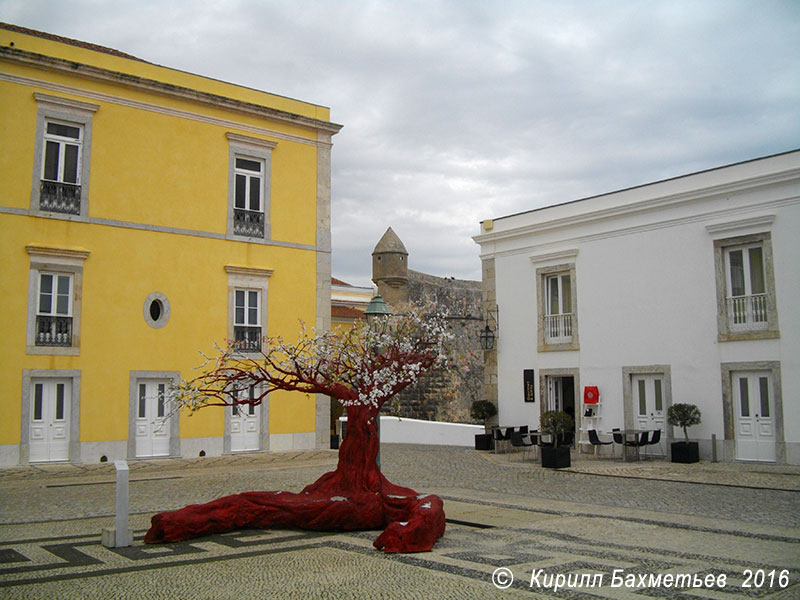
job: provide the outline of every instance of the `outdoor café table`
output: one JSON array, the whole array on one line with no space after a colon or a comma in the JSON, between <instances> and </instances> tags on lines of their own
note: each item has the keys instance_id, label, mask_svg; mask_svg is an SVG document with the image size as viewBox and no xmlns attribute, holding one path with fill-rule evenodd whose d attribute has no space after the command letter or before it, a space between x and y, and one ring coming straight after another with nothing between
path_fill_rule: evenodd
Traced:
<instances>
[{"instance_id":1,"label":"outdoor caf\u00e9 table","mask_svg":"<svg viewBox=\"0 0 800 600\"><path fill-rule=\"evenodd\" d=\"M632 429L624 429L613 433L618 433L622 434L623 442L637 442L636 446L630 446L623 444L622 453L622 461L628 461L628 449L632 447L635 451L636 459L639 460L640 458L638 442L642 433L648 430Z\"/></svg>"}]
</instances>

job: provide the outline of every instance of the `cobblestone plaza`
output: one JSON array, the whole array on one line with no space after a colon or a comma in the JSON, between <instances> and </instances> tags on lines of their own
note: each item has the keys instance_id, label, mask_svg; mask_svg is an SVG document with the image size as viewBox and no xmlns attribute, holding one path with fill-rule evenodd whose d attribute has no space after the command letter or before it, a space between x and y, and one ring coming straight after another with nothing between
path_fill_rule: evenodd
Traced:
<instances>
[{"instance_id":1,"label":"cobblestone plaza","mask_svg":"<svg viewBox=\"0 0 800 600\"><path fill-rule=\"evenodd\" d=\"M112 465L55 464L0 469L0 597L9 598L563 598L573 599L714 598L800 599L800 467L727 463L671 464L657 459L631 463L574 455L571 469L550 472L518 454L489 454L466 448L385 444L381 456L384 473L391 481L444 498L448 531L430 553L391 555L373 550L372 543L379 531L335 533L245 530L178 543L146 546L141 542L151 514L247 490L299 490L336 465L336 451L253 454L187 460L171 459L130 462L130 503L134 545L111 550L100 545L100 530L113 526L114 470Z\"/></svg>"}]
</instances>

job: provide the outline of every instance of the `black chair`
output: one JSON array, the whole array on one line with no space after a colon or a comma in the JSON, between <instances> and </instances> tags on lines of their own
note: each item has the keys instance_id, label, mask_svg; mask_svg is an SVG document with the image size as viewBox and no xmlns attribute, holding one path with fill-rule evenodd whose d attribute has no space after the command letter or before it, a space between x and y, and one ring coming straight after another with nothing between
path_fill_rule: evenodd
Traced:
<instances>
[{"instance_id":1,"label":"black chair","mask_svg":"<svg viewBox=\"0 0 800 600\"><path fill-rule=\"evenodd\" d=\"M663 449L661 445L661 429L653 431L649 441L647 445L654 445L658 444L659 446L660 454L662 455L664 454Z\"/></svg>"},{"instance_id":2,"label":"black chair","mask_svg":"<svg viewBox=\"0 0 800 600\"><path fill-rule=\"evenodd\" d=\"M538 454L538 449L540 445L541 440L540 438L540 434L538 430L533 430L535 431L529 432L529 436L532 446L532 451Z\"/></svg>"},{"instance_id":3,"label":"black chair","mask_svg":"<svg viewBox=\"0 0 800 600\"><path fill-rule=\"evenodd\" d=\"M499 448L500 442L506 441L510 440L511 435L510 434L511 428L507 429L504 434L500 428L495 428L492 430L494 445L494 450L496 454Z\"/></svg>"},{"instance_id":4,"label":"black chair","mask_svg":"<svg viewBox=\"0 0 800 600\"><path fill-rule=\"evenodd\" d=\"M648 445L649 441L649 431L645 431L640 434L640 438L638 442L638 446L641 447Z\"/></svg>"},{"instance_id":5,"label":"black chair","mask_svg":"<svg viewBox=\"0 0 800 600\"><path fill-rule=\"evenodd\" d=\"M599 439L598 435L596 430L590 429L588 433L589 440L592 446L597 447L607 445L612 445L612 455L613 457L614 448L613 446L614 442L612 441L604 442Z\"/></svg>"},{"instance_id":6,"label":"black chair","mask_svg":"<svg viewBox=\"0 0 800 600\"><path fill-rule=\"evenodd\" d=\"M575 431L565 431L560 434L559 439L559 446L574 446Z\"/></svg>"},{"instance_id":7,"label":"black chair","mask_svg":"<svg viewBox=\"0 0 800 600\"><path fill-rule=\"evenodd\" d=\"M624 438L623 445L623 451L626 451L627 448L635 448L636 450L637 459L641 459L640 453L639 449L643 446L647 445L648 436L648 432L642 432L638 439L628 440ZM622 438L622 434L619 434L619 437Z\"/></svg>"},{"instance_id":8,"label":"black chair","mask_svg":"<svg viewBox=\"0 0 800 600\"><path fill-rule=\"evenodd\" d=\"M511 436L511 445L514 447L522 448L522 459L524 462L524 454L526 449L532 447L534 444L531 439L531 437L526 433L517 432L513 432Z\"/></svg>"}]
</instances>

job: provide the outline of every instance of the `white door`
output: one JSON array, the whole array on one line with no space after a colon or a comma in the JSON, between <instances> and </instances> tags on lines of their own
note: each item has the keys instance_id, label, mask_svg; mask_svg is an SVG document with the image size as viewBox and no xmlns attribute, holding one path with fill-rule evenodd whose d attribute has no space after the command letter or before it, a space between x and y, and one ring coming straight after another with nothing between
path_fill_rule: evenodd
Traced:
<instances>
[{"instance_id":1,"label":"white door","mask_svg":"<svg viewBox=\"0 0 800 600\"><path fill-rule=\"evenodd\" d=\"M139 380L137 391L137 408L135 432L136 457L168 456L170 444L170 426L167 407L167 391L168 381L162 380Z\"/></svg>"},{"instance_id":2,"label":"white door","mask_svg":"<svg viewBox=\"0 0 800 600\"><path fill-rule=\"evenodd\" d=\"M736 457L740 460L767 461L774 462L776 457L774 406L769 372L734 372L732 378L734 409L737 417L736 430Z\"/></svg>"},{"instance_id":3,"label":"white door","mask_svg":"<svg viewBox=\"0 0 800 600\"><path fill-rule=\"evenodd\" d=\"M29 462L65 461L69 459L69 444L70 440L69 413L71 398L71 380L51 379L32 380L31 415L29 445Z\"/></svg>"},{"instance_id":4,"label":"white door","mask_svg":"<svg viewBox=\"0 0 800 600\"><path fill-rule=\"evenodd\" d=\"M236 452L258 450L260 449L260 426L259 421L261 406L244 405L230 407L231 413L230 423L231 451Z\"/></svg>"},{"instance_id":5,"label":"white door","mask_svg":"<svg viewBox=\"0 0 800 600\"><path fill-rule=\"evenodd\" d=\"M665 435L664 384L663 376L658 374L649 375L633 375L632 384L634 407L636 417L635 421L637 429L651 431L649 439L652 440L652 431L661 430L661 441ZM648 446L647 454L658 454L663 453L664 444L662 440L661 443Z\"/></svg>"},{"instance_id":6,"label":"white door","mask_svg":"<svg viewBox=\"0 0 800 600\"><path fill-rule=\"evenodd\" d=\"M634 404L636 412L636 427L643 430L661 430L664 436L665 411L664 406L664 383L662 375L633 375L632 380L632 387L634 395Z\"/></svg>"}]
</instances>

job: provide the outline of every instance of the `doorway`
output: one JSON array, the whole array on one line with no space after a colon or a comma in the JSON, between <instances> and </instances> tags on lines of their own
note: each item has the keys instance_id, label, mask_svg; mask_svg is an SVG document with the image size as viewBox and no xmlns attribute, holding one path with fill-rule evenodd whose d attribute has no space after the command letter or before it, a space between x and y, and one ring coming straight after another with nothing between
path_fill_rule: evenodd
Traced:
<instances>
[{"instance_id":1,"label":"doorway","mask_svg":"<svg viewBox=\"0 0 800 600\"><path fill-rule=\"evenodd\" d=\"M766 371L732 372L732 387L736 426L735 435L737 460L776 462L776 442L775 409L770 373Z\"/></svg>"},{"instance_id":2,"label":"doorway","mask_svg":"<svg viewBox=\"0 0 800 600\"><path fill-rule=\"evenodd\" d=\"M572 417L573 423L572 437L574 441L575 428L577 425L576 421L575 400L575 380L574 376L568 375L545 375L546 395L545 411L563 411Z\"/></svg>"},{"instance_id":3,"label":"doorway","mask_svg":"<svg viewBox=\"0 0 800 600\"><path fill-rule=\"evenodd\" d=\"M139 458L148 457L169 456L171 431L167 406L167 389L169 384L169 380L139 380L137 387L137 397L135 425L135 456Z\"/></svg>"},{"instance_id":4,"label":"doorway","mask_svg":"<svg viewBox=\"0 0 800 600\"><path fill-rule=\"evenodd\" d=\"M32 379L31 384L31 396L29 442L29 462L39 462L67 461L69 457L70 434L71 380L67 379Z\"/></svg>"},{"instance_id":5,"label":"doorway","mask_svg":"<svg viewBox=\"0 0 800 600\"><path fill-rule=\"evenodd\" d=\"M230 452L242 452L260 450L261 442L261 428L260 421L262 405L255 406L250 404L232 406L227 409L229 412ZM251 400L255 397L255 389L250 387L249 396Z\"/></svg>"}]
</instances>

